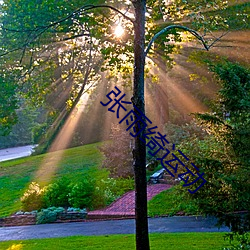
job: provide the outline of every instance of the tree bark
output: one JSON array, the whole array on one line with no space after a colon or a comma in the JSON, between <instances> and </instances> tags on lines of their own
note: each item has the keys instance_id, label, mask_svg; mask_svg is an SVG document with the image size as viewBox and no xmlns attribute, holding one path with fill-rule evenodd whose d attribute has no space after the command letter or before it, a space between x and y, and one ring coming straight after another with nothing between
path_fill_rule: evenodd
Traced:
<instances>
[{"instance_id":1,"label":"tree bark","mask_svg":"<svg viewBox=\"0 0 250 250\"><path fill-rule=\"evenodd\" d=\"M135 201L136 231L136 250L149 250L148 224L147 213L147 192L146 169L146 144L139 139L143 137L144 131L141 131L139 135L135 139L135 147L133 151L134 166L135 184ZM134 39L134 81L132 103L145 115L144 88L144 79L145 57L145 20L146 4L146 0L138 0L133 2L135 9L135 13L134 30L135 34ZM139 125L140 124L136 123L136 131L139 131ZM136 113L138 112L134 110Z\"/></svg>"}]
</instances>

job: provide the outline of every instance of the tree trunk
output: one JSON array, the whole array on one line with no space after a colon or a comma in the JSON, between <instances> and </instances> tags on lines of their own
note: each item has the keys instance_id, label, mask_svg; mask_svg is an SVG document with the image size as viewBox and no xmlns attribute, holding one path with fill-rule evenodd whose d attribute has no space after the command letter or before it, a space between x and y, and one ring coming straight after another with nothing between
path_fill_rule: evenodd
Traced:
<instances>
[{"instance_id":1,"label":"tree trunk","mask_svg":"<svg viewBox=\"0 0 250 250\"><path fill-rule=\"evenodd\" d=\"M139 139L143 137L144 131L141 131L139 135L135 139L135 147L133 151L134 166L135 182L135 201L136 231L136 250L149 250L148 224L147 213L147 193L146 170L146 144ZM145 20L146 4L146 0L138 0L133 2L135 9L135 18L134 29L135 33L134 42L134 77L133 96L132 101L135 106L145 115L144 90L144 78L145 56L144 50L145 44ZM139 131L139 126L136 122L136 131ZM135 110L136 114L138 112Z\"/></svg>"}]
</instances>

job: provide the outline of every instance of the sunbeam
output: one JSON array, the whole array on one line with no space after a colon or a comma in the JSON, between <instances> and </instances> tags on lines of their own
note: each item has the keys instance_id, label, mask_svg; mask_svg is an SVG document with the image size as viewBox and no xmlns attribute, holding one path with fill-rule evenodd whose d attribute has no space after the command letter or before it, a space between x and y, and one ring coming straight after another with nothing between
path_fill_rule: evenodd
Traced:
<instances>
[{"instance_id":1,"label":"sunbeam","mask_svg":"<svg viewBox=\"0 0 250 250\"><path fill-rule=\"evenodd\" d=\"M187 118L190 113L197 112L205 112L208 108L189 91L184 85L191 83L188 75L193 72L186 68L181 65L175 65L172 70L167 69L166 64L154 58L154 63L158 65L156 69L154 65L150 69L150 73L159 75L159 83L151 83L151 87L146 86L146 102L148 109L154 116L154 119L159 125L163 125L172 119L169 114L175 112L179 112L182 117ZM210 90L209 86L203 85L199 85L197 92L206 89L207 95L212 95L213 91ZM155 117L158 116L158 119Z\"/></svg>"},{"instance_id":2,"label":"sunbeam","mask_svg":"<svg viewBox=\"0 0 250 250\"><path fill-rule=\"evenodd\" d=\"M65 123L49 149L49 152L54 152L52 153L48 153L44 159L39 169L36 174L35 179L40 183L44 183L42 184L48 183L56 171L59 165L59 163L63 156L64 150L65 149L66 149L70 142L73 134L81 116L81 114L85 107L89 96L87 93L85 93L77 105L73 110Z\"/></svg>"}]
</instances>

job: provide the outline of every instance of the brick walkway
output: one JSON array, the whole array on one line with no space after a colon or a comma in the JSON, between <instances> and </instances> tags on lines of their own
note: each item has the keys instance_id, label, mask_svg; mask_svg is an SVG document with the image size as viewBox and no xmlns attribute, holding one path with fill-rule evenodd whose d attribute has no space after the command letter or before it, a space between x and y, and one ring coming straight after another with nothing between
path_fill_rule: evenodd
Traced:
<instances>
[{"instance_id":1,"label":"brick walkway","mask_svg":"<svg viewBox=\"0 0 250 250\"><path fill-rule=\"evenodd\" d=\"M135 191L130 191L125 194L109 206L103 209L99 210L92 211L88 213L88 218L90 219L94 219L115 218L134 218L135 214ZM164 184L157 184L153 185L149 185L147 188L147 197L148 201L150 200L156 195L165 190L170 188L171 186L172 185Z\"/></svg>"}]
</instances>

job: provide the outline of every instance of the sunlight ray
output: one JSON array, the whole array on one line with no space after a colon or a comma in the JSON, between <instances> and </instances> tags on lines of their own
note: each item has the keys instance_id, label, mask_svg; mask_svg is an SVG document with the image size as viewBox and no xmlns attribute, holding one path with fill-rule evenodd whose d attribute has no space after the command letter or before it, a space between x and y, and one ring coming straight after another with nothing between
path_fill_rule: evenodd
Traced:
<instances>
[{"instance_id":1,"label":"sunlight ray","mask_svg":"<svg viewBox=\"0 0 250 250\"><path fill-rule=\"evenodd\" d=\"M189 70L184 68L180 65L176 65L170 72L167 72L166 65L164 65L158 60L154 58L154 63L156 63L158 70L154 69L154 65L150 70L150 73L154 74L157 70L159 78L159 83L153 83L155 86L154 94L152 92L152 88L148 90L152 93L148 94L146 92L148 102L150 106L152 105L157 106L158 110L155 108L154 113L158 115L160 119L156 119L158 123L165 123L170 119L161 117L165 114L168 118L168 109L179 112L186 117L191 113L196 112L204 112L208 108L203 104L196 98L183 86L183 82L185 83L190 80L189 77ZM152 95L154 96L154 100L152 100ZM200 86L203 90L204 86ZM207 90L210 88L208 86Z\"/></svg>"},{"instance_id":2,"label":"sunlight ray","mask_svg":"<svg viewBox=\"0 0 250 250\"><path fill-rule=\"evenodd\" d=\"M65 149L66 149L70 142L73 134L81 116L81 114L85 107L89 96L87 93L85 93L77 105L74 109L57 136L48 151L54 153L48 153L44 159L39 169L36 174L35 179L40 183L48 183L53 175L56 171L58 167L59 163L63 156L64 150Z\"/></svg>"}]
</instances>

